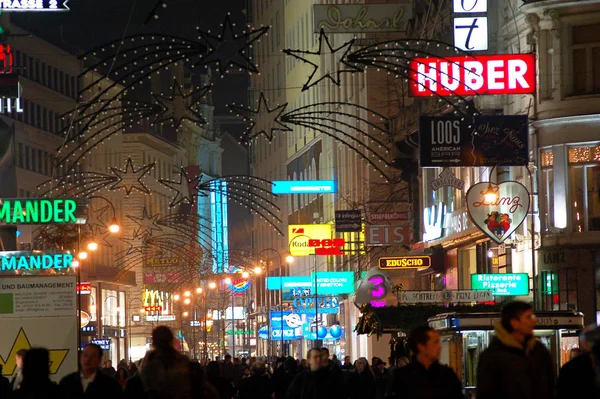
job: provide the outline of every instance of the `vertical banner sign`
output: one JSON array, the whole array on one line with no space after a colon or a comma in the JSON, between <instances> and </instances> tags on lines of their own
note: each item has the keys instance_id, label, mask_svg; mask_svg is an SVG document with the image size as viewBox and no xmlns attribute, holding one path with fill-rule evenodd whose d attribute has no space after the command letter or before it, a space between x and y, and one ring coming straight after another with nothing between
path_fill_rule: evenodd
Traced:
<instances>
[{"instance_id":1,"label":"vertical banner sign","mask_svg":"<svg viewBox=\"0 0 600 399\"><path fill-rule=\"evenodd\" d=\"M487 6L487 0L453 0L454 24L454 42L456 47L464 51L484 51L488 49L488 29Z\"/></svg>"},{"instance_id":2,"label":"vertical banner sign","mask_svg":"<svg viewBox=\"0 0 600 399\"><path fill-rule=\"evenodd\" d=\"M528 117L524 115L516 115L512 116L501 115L497 116L478 116L471 122L450 116L434 117L421 117L419 123L419 133L420 167L449 167L468 166L472 167L491 166L526 166L529 160L528 141Z\"/></svg>"},{"instance_id":3,"label":"vertical banner sign","mask_svg":"<svg viewBox=\"0 0 600 399\"><path fill-rule=\"evenodd\" d=\"M535 94L535 56L531 54L507 54L505 55L488 55L446 57L414 58L409 62L409 76L411 83L409 87L410 96L416 97L443 96L459 96L509 94Z\"/></svg>"},{"instance_id":4,"label":"vertical banner sign","mask_svg":"<svg viewBox=\"0 0 600 399\"><path fill-rule=\"evenodd\" d=\"M72 276L60 276L26 277L14 277L0 278L0 343L0 363L3 367L3 375L10 376L16 372L15 353L22 349L28 350L32 347L43 347L48 349L50 353L50 376L54 381L58 381L67 374L77 370L77 334L80 322L76 316L76 278Z\"/></svg>"},{"instance_id":5,"label":"vertical banner sign","mask_svg":"<svg viewBox=\"0 0 600 399\"><path fill-rule=\"evenodd\" d=\"M335 211L335 228L336 232L360 232L362 225L362 214L360 210L348 210L344 211Z\"/></svg>"},{"instance_id":6,"label":"vertical banner sign","mask_svg":"<svg viewBox=\"0 0 600 399\"><path fill-rule=\"evenodd\" d=\"M525 186L515 181L510 181L498 184L494 183L486 182L479 183L472 186L467 193L467 209L472 220L478 228L496 242L500 244L504 242L522 223L526 217L529 209L530 201L529 193ZM485 194L491 189L496 195L496 199L490 202L485 200Z\"/></svg>"}]
</instances>

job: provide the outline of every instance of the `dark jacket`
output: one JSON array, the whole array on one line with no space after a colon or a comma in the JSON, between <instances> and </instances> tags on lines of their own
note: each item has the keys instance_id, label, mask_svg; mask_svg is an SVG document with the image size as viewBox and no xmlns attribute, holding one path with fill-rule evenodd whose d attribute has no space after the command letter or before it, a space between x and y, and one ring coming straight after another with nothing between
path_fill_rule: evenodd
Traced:
<instances>
[{"instance_id":1,"label":"dark jacket","mask_svg":"<svg viewBox=\"0 0 600 399\"><path fill-rule=\"evenodd\" d=\"M1 375L1 372L0 375L0 399L3 399L8 398L12 390L11 387L9 379Z\"/></svg>"},{"instance_id":2,"label":"dark jacket","mask_svg":"<svg viewBox=\"0 0 600 399\"><path fill-rule=\"evenodd\" d=\"M272 385L271 380L268 376L257 376L253 375L241 381L239 386L238 399L271 399L271 396L274 390Z\"/></svg>"},{"instance_id":3,"label":"dark jacket","mask_svg":"<svg viewBox=\"0 0 600 399\"><path fill-rule=\"evenodd\" d=\"M375 378L370 370L365 369L362 373L359 373L358 370L352 371L348 377L347 390L349 399L359 399L374 398L376 393Z\"/></svg>"},{"instance_id":4,"label":"dark jacket","mask_svg":"<svg viewBox=\"0 0 600 399\"><path fill-rule=\"evenodd\" d=\"M141 376L136 373L133 377L129 378L126 383L124 389L124 397L128 399L146 399L146 395L142 381Z\"/></svg>"},{"instance_id":5,"label":"dark jacket","mask_svg":"<svg viewBox=\"0 0 600 399\"><path fill-rule=\"evenodd\" d=\"M592 398L596 398L600 397L600 393L597 389L595 383L595 375L592 360L590 354L583 354L564 364L560 371L557 385L558 391L558 399L583 398L587 397Z\"/></svg>"},{"instance_id":6,"label":"dark jacket","mask_svg":"<svg viewBox=\"0 0 600 399\"><path fill-rule=\"evenodd\" d=\"M550 353L543 344L533 337L527 341L524 345L519 342L498 322L495 329L496 335L486 350L481 354L477 371L477 399L549 399L554 398L554 366Z\"/></svg>"},{"instance_id":7,"label":"dark jacket","mask_svg":"<svg viewBox=\"0 0 600 399\"><path fill-rule=\"evenodd\" d=\"M66 376L60 381L60 385L64 393L64 398L69 399L121 399L123 396L123 391L121 387L114 378L109 377L98 370L94 381L90 383L84 394L81 380L81 376L79 372L72 373Z\"/></svg>"},{"instance_id":8,"label":"dark jacket","mask_svg":"<svg viewBox=\"0 0 600 399\"><path fill-rule=\"evenodd\" d=\"M144 362L144 366L140 374L144 389L151 399L191 399L192 385L190 365L189 359L172 348L168 347L154 350L147 353Z\"/></svg>"},{"instance_id":9,"label":"dark jacket","mask_svg":"<svg viewBox=\"0 0 600 399\"><path fill-rule=\"evenodd\" d=\"M289 388L286 395L286 399L345 399L347 394L343 381L341 376L327 368L323 368L317 371L305 370L296 375Z\"/></svg>"},{"instance_id":10,"label":"dark jacket","mask_svg":"<svg viewBox=\"0 0 600 399\"><path fill-rule=\"evenodd\" d=\"M392 378L390 397L400 399L404 398L419 399L464 399L461 383L455 373L450 367L437 363L433 364L427 369L415 359L412 362L403 367L396 369Z\"/></svg>"},{"instance_id":11,"label":"dark jacket","mask_svg":"<svg viewBox=\"0 0 600 399\"><path fill-rule=\"evenodd\" d=\"M14 391L10 397L12 399L63 399L64 395L63 390L55 383L49 380L45 382L39 382L34 385L30 386L26 386L22 385L18 390Z\"/></svg>"}]
</instances>

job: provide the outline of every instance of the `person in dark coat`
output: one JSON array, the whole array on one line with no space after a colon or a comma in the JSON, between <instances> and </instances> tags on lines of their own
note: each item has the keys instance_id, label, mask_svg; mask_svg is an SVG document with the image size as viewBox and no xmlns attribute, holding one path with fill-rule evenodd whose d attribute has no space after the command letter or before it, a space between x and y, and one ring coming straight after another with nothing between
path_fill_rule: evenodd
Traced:
<instances>
[{"instance_id":1,"label":"person in dark coat","mask_svg":"<svg viewBox=\"0 0 600 399\"><path fill-rule=\"evenodd\" d=\"M392 398L431 399L464 399L461 383L452 369L439 363L441 348L440 333L427 326L418 326L410 333L408 342L413 355L412 361L407 366L397 369L393 376L388 397Z\"/></svg>"},{"instance_id":2,"label":"person in dark coat","mask_svg":"<svg viewBox=\"0 0 600 399\"><path fill-rule=\"evenodd\" d=\"M571 360L561 367L558 379L557 388L558 399L583 398L587 397L594 398L600 397L600 392L596 386L595 381L596 375L594 369L594 364L591 351L592 346L588 339L588 333L594 329L595 325L586 327L581 335L580 340L580 348L574 348L571 352ZM573 356L574 349L579 349L580 355Z\"/></svg>"},{"instance_id":3,"label":"person in dark coat","mask_svg":"<svg viewBox=\"0 0 600 399\"><path fill-rule=\"evenodd\" d=\"M264 363L260 362L253 363L251 376L241 381L238 395L238 399L271 399L274 391L270 378L266 372L266 367Z\"/></svg>"},{"instance_id":4,"label":"person in dark coat","mask_svg":"<svg viewBox=\"0 0 600 399\"><path fill-rule=\"evenodd\" d=\"M88 344L83 350L81 358L81 372L75 372L66 376L60 381L60 385L63 389L65 399L121 399L123 395L123 390L114 378L109 377L100 371L100 367L102 360L102 351L101 347L95 344Z\"/></svg>"},{"instance_id":5,"label":"person in dark coat","mask_svg":"<svg viewBox=\"0 0 600 399\"><path fill-rule=\"evenodd\" d=\"M362 357L355 362L355 370L351 372L348 377L348 391L350 399L359 399L374 398L376 393L375 378L366 358Z\"/></svg>"},{"instance_id":6,"label":"person in dark coat","mask_svg":"<svg viewBox=\"0 0 600 399\"><path fill-rule=\"evenodd\" d=\"M477 399L513 398L526 399L549 399L554 398L554 367L551 355L544 345L533 336L533 332L536 322L532 306L525 302L515 301L504 305L501 314L501 319L495 326L496 335L486 350L481 354L477 372L477 386L476 395Z\"/></svg>"},{"instance_id":7,"label":"person in dark coat","mask_svg":"<svg viewBox=\"0 0 600 399\"><path fill-rule=\"evenodd\" d=\"M286 399L343 399L347 398L347 392L344 386L342 376L336 372L332 372L330 368L323 366L322 353L318 348L312 348L308 354L308 368L296 375L289 388L286 395Z\"/></svg>"},{"instance_id":8,"label":"person in dark coat","mask_svg":"<svg viewBox=\"0 0 600 399\"><path fill-rule=\"evenodd\" d=\"M375 395L375 399L384 399L390 383L390 374L388 369L386 369L386 362L380 361L377 366L374 370L375 383L376 391Z\"/></svg>"},{"instance_id":9,"label":"person in dark coat","mask_svg":"<svg viewBox=\"0 0 600 399\"><path fill-rule=\"evenodd\" d=\"M296 362L292 357L289 357L284 360L282 368L281 367L282 372L278 374L276 379L273 375L273 383L274 387L275 399L285 399L287 391L292 382L296 375L298 366Z\"/></svg>"},{"instance_id":10,"label":"person in dark coat","mask_svg":"<svg viewBox=\"0 0 600 399\"><path fill-rule=\"evenodd\" d=\"M20 388L13 392L11 398L14 399L63 399L63 394L61 388L50 380L49 375L50 372L49 367L50 362L48 350L43 348L31 348L25 354L23 360L23 365L22 369L23 377Z\"/></svg>"},{"instance_id":11,"label":"person in dark coat","mask_svg":"<svg viewBox=\"0 0 600 399\"><path fill-rule=\"evenodd\" d=\"M232 383L227 380L221 376L221 372L220 365L215 361L210 361L206 367L205 372L206 379L216 390L219 396L219 399L231 399L236 395L236 391Z\"/></svg>"},{"instance_id":12,"label":"person in dark coat","mask_svg":"<svg viewBox=\"0 0 600 399\"><path fill-rule=\"evenodd\" d=\"M9 397L11 392L11 388L10 381L7 377L4 377L2 373L3 371L3 366L4 365L0 364L0 399L4 399Z\"/></svg>"}]
</instances>

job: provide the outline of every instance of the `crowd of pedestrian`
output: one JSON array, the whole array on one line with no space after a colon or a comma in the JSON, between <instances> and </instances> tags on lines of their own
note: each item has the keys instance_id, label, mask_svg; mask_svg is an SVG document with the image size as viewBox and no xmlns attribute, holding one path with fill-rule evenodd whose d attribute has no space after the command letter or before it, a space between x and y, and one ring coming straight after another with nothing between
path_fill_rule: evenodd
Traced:
<instances>
[{"instance_id":1,"label":"crowd of pedestrian","mask_svg":"<svg viewBox=\"0 0 600 399\"><path fill-rule=\"evenodd\" d=\"M79 371L65 376L57 385L49 378L51 361L48 349L36 348L17 352L15 361L17 372L10 380L0 375L0 399L296 399L454 399L465 398L460 380L451 368L440 364L441 346L440 333L427 326L416 327L407 337L412 359L400 358L389 367L379 358L373 357L370 362L362 356L353 362L348 355L341 362L325 348L310 348L306 360L298 361L291 357L266 359L239 359L226 355L222 361L218 359L207 362L192 361L175 349L173 332L167 327L161 325L152 331L153 349L138 363L119 362L115 370L110 360L103 361L103 351L98 345L88 344L82 352ZM573 359L562 367L556 386L552 359L546 347L534 338L535 317L531 305L521 302L511 302L504 306L493 340L480 357L477 373L476 399L563 399L575 397L599 397L596 384L595 361L590 343L582 336L581 350L572 352Z\"/></svg>"}]
</instances>

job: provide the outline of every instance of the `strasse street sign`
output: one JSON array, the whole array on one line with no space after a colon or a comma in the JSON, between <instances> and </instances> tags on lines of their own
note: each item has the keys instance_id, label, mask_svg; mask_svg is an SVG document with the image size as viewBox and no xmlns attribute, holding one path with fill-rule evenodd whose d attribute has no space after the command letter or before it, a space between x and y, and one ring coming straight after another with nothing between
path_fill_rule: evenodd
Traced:
<instances>
[{"instance_id":1,"label":"strasse street sign","mask_svg":"<svg viewBox=\"0 0 600 399\"><path fill-rule=\"evenodd\" d=\"M404 291L399 294L399 302L407 304L436 303L456 303L485 302L494 301L492 291L454 290L443 290L441 291Z\"/></svg>"},{"instance_id":2,"label":"strasse street sign","mask_svg":"<svg viewBox=\"0 0 600 399\"><path fill-rule=\"evenodd\" d=\"M336 232L360 232L362 227L362 214L360 210L349 210L345 211L335 211L335 228Z\"/></svg>"},{"instance_id":3,"label":"strasse street sign","mask_svg":"<svg viewBox=\"0 0 600 399\"><path fill-rule=\"evenodd\" d=\"M529 160L528 143L528 119L526 115L485 115L476 117L471 121L451 116L435 117L421 117L419 124L420 167L456 167L463 166L476 167L501 165L506 166L526 166Z\"/></svg>"}]
</instances>

